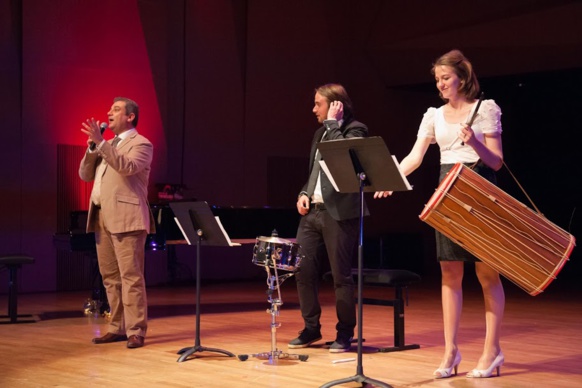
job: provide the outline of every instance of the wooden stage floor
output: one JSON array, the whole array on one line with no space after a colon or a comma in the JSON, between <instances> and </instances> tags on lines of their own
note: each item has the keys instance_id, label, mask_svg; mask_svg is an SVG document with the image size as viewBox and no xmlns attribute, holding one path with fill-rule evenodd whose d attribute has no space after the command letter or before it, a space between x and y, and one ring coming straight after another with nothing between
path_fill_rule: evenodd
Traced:
<instances>
[{"instance_id":1,"label":"wooden stage floor","mask_svg":"<svg viewBox=\"0 0 582 388\"><path fill-rule=\"evenodd\" d=\"M294 353L310 356L307 361L280 359L273 363L251 357L246 361L209 351L198 352L184 362L178 362L177 350L195 345L195 287L191 285L179 287L154 287L148 289L150 319L146 347L128 350L124 342L102 345L93 345L90 338L104 334L106 327L105 317L83 315L82 306L90 291L19 295L19 314L39 314L40 320L36 323L0 325L0 387L294 387L318 387L331 381L358 375L357 361L333 363L336 359L357 358L356 346L349 353L330 354L323 344L334 339L335 312L330 284L324 284L321 292L324 304L322 333L324 337L319 346L299 350ZM463 357L458 376L442 380L432 379L432 373L439 363L443 352L442 325L438 279L410 286L409 304L406 308L406 344L417 343L420 349L378 354L376 347L393 346L392 307L364 305L363 328L363 374L393 387L567 387L582 386L582 287L578 284L561 284L558 279L541 295L532 297L506 281L507 302L502 341L506 362L501 369L501 376L487 379L468 379L464 375L474 367L481 352L484 334L483 304L479 288L467 274L464 307L459 342ZM267 302L265 278L252 281L222 283L202 283L201 288L201 346L223 349L238 355L271 351L271 315L265 312L271 305ZM281 326L276 332L277 348L287 352L287 343L302 327L294 280L286 280L281 288L284 304L277 319ZM365 289L364 296L393 296L393 289ZM6 310L6 295L0 295L0 309ZM335 386L356 387L361 385L353 382Z\"/></svg>"}]
</instances>

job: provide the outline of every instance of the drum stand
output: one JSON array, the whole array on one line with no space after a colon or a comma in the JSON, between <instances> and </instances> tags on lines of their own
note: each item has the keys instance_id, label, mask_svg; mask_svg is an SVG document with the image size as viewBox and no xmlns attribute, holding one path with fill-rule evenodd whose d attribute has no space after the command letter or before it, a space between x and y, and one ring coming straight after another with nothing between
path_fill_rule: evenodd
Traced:
<instances>
[{"instance_id":1,"label":"drum stand","mask_svg":"<svg viewBox=\"0 0 582 388\"><path fill-rule=\"evenodd\" d=\"M280 324L276 320L276 318L279 314L279 308L283 303L281 298L280 285L288 278L294 275L294 273L289 273L279 276L278 277L276 265L274 268L274 275L271 275L269 264L269 260L267 260L264 267L267 273L267 279L268 291L267 289L268 300L271 304L271 308L266 310L266 312L271 314L271 350L268 352L249 354L253 357L264 360L268 360L268 364L276 364L277 360L282 359L289 359L294 360L307 361L309 355L289 354L277 349L276 338L276 331ZM239 361L246 361L250 355L245 354L238 355ZM277 295L274 299L273 294L276 289Z\"/></svg>"}]
</instances>

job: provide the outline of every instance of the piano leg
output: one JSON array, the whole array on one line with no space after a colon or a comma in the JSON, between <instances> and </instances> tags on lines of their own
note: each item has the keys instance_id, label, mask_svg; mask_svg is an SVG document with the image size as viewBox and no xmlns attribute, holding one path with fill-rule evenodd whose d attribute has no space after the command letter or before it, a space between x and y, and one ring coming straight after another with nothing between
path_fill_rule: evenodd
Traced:
<instances>
[{"instance_id":1,"label":"piano leg","mask_svg":"<svg viewBox=\"0 0 582 388\"><path fill-rule=\"evenodd\" d=\"M177 277L178 257L177 259L176 249L174 244L166 244L167 254L167 262L168 284L175 284Z\"/></svg>"},{"instance_id":2,"label":"piano leg","mask_svg":"<svg viewBox=\"0 0 582 388\"><path fill-rule=\"evenodd\" d=\"M96 304L99 310L99 314L104 316L109 315L110 311L110 307L108 303L106 291L103 282L99 269L98 259L96 253L92 253L91 257L94 263L93 266L93 282L92 299Z\"/></svg>"}]
</instances>

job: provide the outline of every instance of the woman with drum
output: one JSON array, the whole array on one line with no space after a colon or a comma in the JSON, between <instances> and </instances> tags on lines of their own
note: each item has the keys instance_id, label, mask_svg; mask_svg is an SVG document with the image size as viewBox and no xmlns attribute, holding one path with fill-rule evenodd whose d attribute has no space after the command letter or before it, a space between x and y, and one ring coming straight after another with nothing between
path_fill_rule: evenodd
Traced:
<instances>
[{"instance_id":1,"label":"woman with drum","mask_svg":"<svg viewBox=\"0 0 582 388\"><path fill-rule=\"evenodd\" d=\"M429 108L425 113L419 128L416 141L411 151L402 161L400 165L403 174L408 175L419 167L429 146L436 143L440 148L440 181L455 163L463 163L488 180L495 183L495 171L499 170L503 164L501 133L500 109L493 100L477 99L481 90L471 63L459 50L452 50L436 60L431 71L435 78L439 95L445 104L438 108ZM445 346L445 352L440 365L434 372L435 378L446 378L456 374L462 357L457 344L457 337L463 301L462 283L465 261L475 262L475 269L484 294L486 330L483 352L475 368L468 373L467 377L477 378L489 377L497 370L497 376L504 359L500 346L500 331L505 305L505 296L499 273L481 261L437 231L437 258L440 263L442 278L442 300ZM388 197L392 192L376 192L374 198Z\"/></svg>"}]
</instances>

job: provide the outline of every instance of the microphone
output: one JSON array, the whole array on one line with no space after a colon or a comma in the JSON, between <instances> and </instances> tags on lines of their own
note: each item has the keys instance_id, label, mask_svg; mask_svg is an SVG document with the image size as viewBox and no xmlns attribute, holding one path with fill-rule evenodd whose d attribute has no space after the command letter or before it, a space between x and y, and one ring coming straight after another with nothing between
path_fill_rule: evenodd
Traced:
<instances>
[{"instance_id":1,"label":"microphone","mask_svg":"<svg viewBox=\"0 0 582 388\"><path fill-rule=\"evenodd\" d=\"M104 122L100 124L100 131L102 135L108 126L106 122ZM91 151L95 150L96 146L97 145L93 142L92 141L89 148Z\"/></svg>"}]
</instances>

